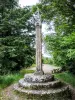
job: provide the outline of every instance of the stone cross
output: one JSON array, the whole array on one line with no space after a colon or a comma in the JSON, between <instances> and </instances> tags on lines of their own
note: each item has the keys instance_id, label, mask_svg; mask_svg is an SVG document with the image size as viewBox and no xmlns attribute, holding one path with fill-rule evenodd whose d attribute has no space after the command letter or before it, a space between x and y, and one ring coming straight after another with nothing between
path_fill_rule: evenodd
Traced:
<instances>
[{"instance_id":1,"label":"stone cross","mask_svg":"<svg viewBox=\"0 0 75 100\"><path fill-rule=\"evenodd\" d=\"M44 73L42 67L42 27L41 18L38 7L37 10L35 17L35 21L36 33L36 70L35 74L38 75L36 74L40 75L43 75Z\"/></svg>"}]
</instances>

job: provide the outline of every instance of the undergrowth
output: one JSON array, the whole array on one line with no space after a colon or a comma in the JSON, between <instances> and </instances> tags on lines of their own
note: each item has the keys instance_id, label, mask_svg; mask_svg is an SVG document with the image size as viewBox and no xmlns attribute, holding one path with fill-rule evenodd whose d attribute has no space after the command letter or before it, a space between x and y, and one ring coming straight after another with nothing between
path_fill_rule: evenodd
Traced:
<instances>
[{"instance_id":1,"label":"undergrowth","mask_svg":"<svg viewBox=\"0 0 75 100\"><path fill-rule=\"evenodd\" d=\"M24 77L24 74L31 73L35 72L32 70L23 69L18 73L13 74L9 74L1 76L0 77L0 89L6 88L8 86L16 82L20 79Z\"/></svg>"},{"instance_id":2,"label":"undergrowth","mask_svg":"<svg viewBox=\"0 0 75 100\"><path fill-rule=\"evenodd\" d=\"M71 85L74 87L75 87L75 75L72 74L68 72L65 72L61 73L55 74L55 77Z\"/></svg>"}]
</instances>

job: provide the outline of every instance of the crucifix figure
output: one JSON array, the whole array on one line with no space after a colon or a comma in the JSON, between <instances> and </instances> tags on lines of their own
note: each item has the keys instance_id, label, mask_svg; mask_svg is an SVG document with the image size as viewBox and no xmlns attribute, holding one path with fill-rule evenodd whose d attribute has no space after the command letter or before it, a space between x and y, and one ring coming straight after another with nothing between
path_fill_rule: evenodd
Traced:
<instances>
[{"instance_id":1,"label":"crucifix figure","mask_svg":"<svg viewBox=\"0 0 75 100\"><path fill-rule=\"evenodd\" d=\"M35 20L36 34L36 70L35 74L42 75L44 74L42 67L42 28L41 17L39 12L39 8L37 8L37 11L35 16Z\"/></svg>"}]
</instances>

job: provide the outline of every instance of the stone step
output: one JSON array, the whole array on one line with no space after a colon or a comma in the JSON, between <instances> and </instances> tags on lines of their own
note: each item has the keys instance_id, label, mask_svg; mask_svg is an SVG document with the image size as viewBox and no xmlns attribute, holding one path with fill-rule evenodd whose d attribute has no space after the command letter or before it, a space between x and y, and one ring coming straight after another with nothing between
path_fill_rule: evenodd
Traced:
<instances>
[{"instance_id":1,"label":"stone step","mask_svg":"<svg viewBox=\"0 0 75 100\"><path fill-rule=\"evenodd\" d=\"M53 89L41 90L28 90L22 87L18 87L20 86L17 84L16 85L15 83L14 88L17 92L26 94L31 95L31 94L34 95L49 95L60 94L58 95L62 94L62 95L67 92L69 91L69 87L65 85L65 86L62 87L57 89Z\"/></svg>"},{"instance_id":2,"label":"stone step","mask_svg":"<svg viewBox=\"0 0 75 100\"><path fill-rule=\"evenodd\" d=\"M64 83L60 82L62 81L57 80L50 82L38 83L29 83L24 81L24 79L20 79L22 80L19 80L19 86L20 86L26 89L37 89L35 90L45 89L54 88L58 88L64 85Z\"/></svg>"}]
</instances>

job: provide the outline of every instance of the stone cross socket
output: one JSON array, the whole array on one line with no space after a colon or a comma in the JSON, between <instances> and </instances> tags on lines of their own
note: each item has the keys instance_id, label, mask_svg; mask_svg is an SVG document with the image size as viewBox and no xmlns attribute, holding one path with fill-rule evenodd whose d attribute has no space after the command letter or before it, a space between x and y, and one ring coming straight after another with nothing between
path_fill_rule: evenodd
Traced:
<instances>
[{"instance_id":1,"label":"stone cross socket","mask_svg":"<svg viewBox=\"0 0 75 100\"><path fill-rule=\"evenodd\" d=\"M43 75L44 73L42 67L42 28L41 17L39 12L39 8L37 8L37 11L35 16L35 20L36 34L36 70L35 74L38 75Z\"/></svg>"}]
</instances>

